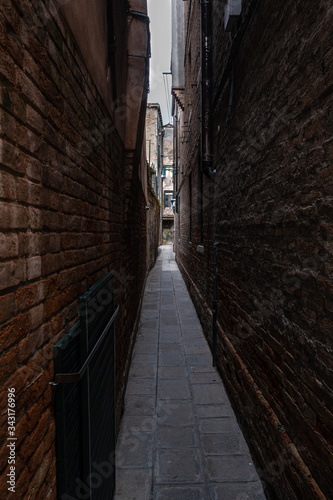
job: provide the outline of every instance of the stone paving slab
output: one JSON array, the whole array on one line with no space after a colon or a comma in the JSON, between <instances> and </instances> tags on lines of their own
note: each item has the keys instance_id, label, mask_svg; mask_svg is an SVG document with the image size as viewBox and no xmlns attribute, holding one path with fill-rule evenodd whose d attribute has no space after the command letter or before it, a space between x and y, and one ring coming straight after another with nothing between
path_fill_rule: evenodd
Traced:
<instances>
[{"instance_id":1,"label":"stone paving slab","mask_svg":"<svg viewBox=\"0 0 333 500\"><path fill-rule=\"evenodd\" d=\"M191 380L192 384L210 384L215 386L217 384L222 386L222 383L220 378L217 373L213 372L191 372L190 375Z\"/></svg>"},{"instance_id":2,"label":"stone paving slab","mask_svg":"<svg viewBox=\"0 0 333 500\"><path fill-rule=\"evenodd\" d=\"M154 499L159 500L173 500L177 499L186 500L203 500L207 499L205 487L201 485L196 486L186 485L184 486L158 486L154 487Z\"/></svg>"},{"instance_id":3,"label":"stone paving slab","mask_svg":"<svg viewBox=\"0 0 333 500\"><path fill-rule=\"evenodd\" d=\"M166 367L164 366L159 368L159 380L164 379L169 379L167 380L176 379L180 379L187 378L187 371L185 367L184 366L176 367Z\"/></svg>"},{"instance_id":4,"label":"stone paving slab","mask_svg":"<svg viewBox=\"0 0 333 500\"><path fill-rule=\"evenodd\" d=\"M163 333L161 333L161 341L164 343L172 343L174 344L179 342L180 340L181 342L181 336L180 332L175 332L169 333L171 332L165 332L168 334L167 336Z\"/></svg>"},{"instance_id":5,"label":"stone paving slab","mask_svg":"<svg viewBox=\"0 0 333 500\"><path fill-rule=\"evenodd\" d=\"M160 343L159 344L159 351L162 353L169 351L183 352L183 346L181 342L180 343L181 338L179 333L179 341L169 342L163 342L163 338L162 338ZM170 333L169 335L168 333L168 341L169 339Z\"/></svg>"},{"instance_id":6,"label":"stone paving slab","mask_svg":"<svg viewBox=\"0 0 333 500\"><path fill-rule=\"evenodd\" d=\"M262 489L261 483L256 482L254 483L245 483L239 484L235 483L229 484L210 484L210 499L213 500L265 500L265 496Z\"/></svg>"},{"instance_id":7,"label":"stone paving slab","mask_svg":"<svg viewBox=\"0 0 333 500\"><path fill-rule=\"evenodd\" d=\"M228 398L223 386L219 386L215 384L194 384L192 388L194 401L197 404L210 404L213 400L215 404L222 404L228 402Z\"/></svg>"},{"instance_id":8,"label":"stone paving slab","mask_svg":"<svg viewBox=\"0 0 333 500\"><path fill-rule=\"evenodd\" d=\"M235 418L223 417L219 418L198 418L198 424L199 428L202 433L217 433L221 434L230 433L232 434L239 431L239 427Z\"/></svg>"},{"instance_id":9,"label":"stone paving slab","mask_svg":"<svg viewBox=\"0 0 333 500\"><path fill-rule=\"evenodd\" d=\"M152 476L152 472L151 468L144 470L132 470L121 468L117 468L117 489L116 496L117 500L128 500L132 499L139 500L150 500L151 486Z\"/></svg>"},{"instance_id":10,"label":"stone paving slab","mask_svg":"<svg viewBox=\"0 0 333 500\"><path fill-rule=\"evenodd\" d=\"M214 419L212 418L227 417L232 417L233 421L237 420L236 419L230 403L219 405L201 405L196 407L196 414L198 418L209 418Z\"/></svg>"},{"instance_id":11,"label":"stone paving slab","mask_svg":"<svg viewBox=\"0 0 333 500\"><path fill-rule=\"evenodd\" d=\"M126 393L128 395L142 395L140 394L150 395L156 391L156 379L132 377L128 381Z\"/></svg>"},{"instance_id":12,"label":"stone paving slab","mask_svg":"<svg viewBox=\"0 0 333 500\"><path fill-rule=\"evenodd\" d=\"M144 433L155 432L157 424L156 420L156 415L153 415L144 417L141 415L130 415L126 414L123 418L123 428L127 429L131 434L140 433Z\"/></svg>"},{"instance_id":13,"label":"stone paving slab","mask_svg":"<svg viewBox=\"0 0 333 500\"><path fill-rule=\"evenodd\" d=\"M142 341L138 344L137 345L134 351L135 353L150 354L156 354L157 349L158 347L158 343L156 342L152 342L148 340L144 340L146 341Z\"/></svg>"},{"instance_id":14,"label":"stone paving slab","mask_svg":"<svg viewBox=\"0 0 333 500\"><path fill-rule=\"evenodd\" d=\"M184 450L177 449L175 450L163 449L157 450L155 467L154 472L154 477L156 484L164 483L198 483L203 482L203 471L201 465L201 457L198 449Z\"/></svg>"},{"instance_id":15,"label":"stone paving slab","mask_svg":"<svg viewBox=\"0 0 333 500\"><path fill-rule=\"evenodd\" d=\"M162 425L178 427L191 426L195 425L194 413L192 403L191 401L181 400L158 400L157 407L158 425L162 426Z\"/></svg>"},{"instance_id":16,"label":"stone paving slab","mask_svg":"<svg viewBox=\"0 0 333 500\"><path fill-rule=\"evenodd\" d=\"M160 255L148 278L142 308L141 320L134 349L125 398L125 410L116 449L116 489L115 500L264 500L265 496L246 444L239 427L219 374L212 366L212 357L193 305L174 259L172 248L165 246L160 248Z\"/></svg>"},{"instance_id":17,"label":"stone paving slab","mask_svg":"<svg viewBox=\"0 0 333 500\"><path fill-rule=\"evenodd\" d=\"M221 455L217 456L210 456L206 458L206 469L208 474L208 478L214 482L252 482L257 480L258 478L255 468L251 459L250 455L246 454L238 456L236 455Z\"/></svg>"},{"instance_id":18,"label":"stone paving slab","mask_svg":"<svg viewBox=\"0 0 333 500\"><path fill-rule=\"evenodd\" d=\"M161 426L157 429L156 442L156 448L170 448L174 450L189 448L198 447L198 436L197 431L195 426L191 427L161 427Z\"/></svg>"},{"instance_id":19,"label":"stone paving slab","mask_svg":"<svg viewBox=\"0 0 333 500\"><path fill-rule=\"evenodd\" d=\"M162 366L179 366L183 364L184 364L184 355L181 351L170 350L172 351L161 352L159 358L159 365Z\"/></svg>"},{"instance_id":20,"label":"stone paving slab","mask_svg":"<svg viewBox=\"0 0 333 500\"><path fill-rule=\"evenodd\" d=\"M155 364L147 364L147 365L139 363L132 363L130 373L130 377L132 378L136 377L143 378L154 378L156 377L157 367Z\"/></svg>"},{"instance_id":21,"label":"stone paving slab","mask_svg":"<svg viewBox=\"0 0 333 500\"><path fill-rule=\"evenodd\" d=\"M195 338L194 340L198 341L199 340L200 342L194 344L188 345L185 346L185 353L188 355L192 355L205 354L207 349L206 345L202 343L201 344L201 339ZM189 359L191 358L188 358L188 362L190 362Z\"/></svg>"},{"instance_id":22,"label":"stone paving slab","mask_svg":"<svg viewBox=\"0 0 333 500\"><path fill-rule=\"evenodd\" d=\"M153 452L153 443L154 437L152 433L135 433L132 431L123 429L119 437L119 445L117 449L116 460L116 465L120 468L152 468Z\"/></svg>"},{"instance_id":23,"label":"stone paving slab","mask_svg":"<svg viewBox=\"0 0 333 500\"><path fill-rule=\"evenodd\" d=\"M135 416L140 415L144 416L156 413L156 409L155 404L156 404L154 396L130 395L126 395L125 399L126 413L128 415L133 415Z\"/></svg>"},{"instance_id":24,"label":"stone paving slab","mask_svg":"<svg viewBox=\"0 0 333 500\"><path fill-rule=\"evenodd\" d=\"M186 399L190 399L190 392L189 385L187 379L179 379L169 380L165 379L158 382L159 383L158 396L160 400L165 399L179 399L177 400Z\"/></svg>"},{"instance_id":25,"label":"stone paving slab","mask_svg":"<svg viewBox=\"0 0 333 500\"><path fill-rule=\"evenodd\" d=\"M211 455L219 455L221 452L226 455L230 454L233 455L240 453L244 453L244 451L240 437L236 434L230 434L213 433L209 434L201 434L204 456Z\"/></svg>"},{"instance_id":26,"label":"stone paving slab","mask_svg":"<svg viewBox=\"0 0 333 500\"><path fill-rule=\"evenodd\" d=\"M156 362L156 355L154 354L138 353L134 353L133 360L134 363L149 364L155 364Z\"/></svg>"},{"instance_id":27,"label":"stone paving slab","mask_svg":"<svg viewBox=\"0 0 333 500\"><path fill-rule=\"evenodd\" d=\"M190 366L197 365L201 366L204 364L212 363L211 362L211 355L207 353L208 354L188 354L187 357L187 361Z\"/></svg>"}]
</instances>

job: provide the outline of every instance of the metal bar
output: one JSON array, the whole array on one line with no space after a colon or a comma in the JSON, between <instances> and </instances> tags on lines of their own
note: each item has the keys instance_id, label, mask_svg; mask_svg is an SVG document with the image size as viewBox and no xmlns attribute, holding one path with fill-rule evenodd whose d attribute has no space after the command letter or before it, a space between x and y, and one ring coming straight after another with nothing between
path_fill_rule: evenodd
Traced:
<instances>
[{"instance_id":1,"label":"metal bar","mask_svg":"<svg viewBox=\"0 0 333 500\"><path fill-rule=\"evenodd\" d=\"M142 17L146 19L148 23L150 21L149 16L147 14L136 11L128 10L127 14L130 15L134 16L135 17Z\"/></svg>"},{"instance_id":2,"label":"metal bar","mask_svg":"<svg viewBox=\"0 0 333 500\"><path fill-rule=\"evenodd\" d=\"M217 263L218 247L221 242L214 242L213 267L213 367L217 366L216 365L217 349Z\"/></svg>"},{"instance_id":3,"label":"metal bar","mask_svg":"<svg viewBox=\"0 0 333 500\"><path fill-rule=\"evenodd\" d=\"M146 59L150 58L148 56L140 55L132 54L128 54L128 57L134 57Z\"/></svg>"},{"instance_id":4,"label":"metal bar","mask_svg":"<svg viewBox=\"0 0 333 500\"><path fill-rule=\"evenodd\" d=\"M104 329L91 352L87 358L79 372L73 373L60 373L55 376L55 383L75 383L81 380L87 369L99 346L103 340L107 332L117 315L119 311L119 304L116 309L111 318Z\"/></svg>"},{"instance_id":5,"label":"metal bar","mask_svg":"<svg viewBox=\"0 0 333 500\"><path fill-rule=\"evenodd\" d=\"M57 426L57 431L56 435L57 445L61 450L62 453L61 458L57 457L57 487L59 495L63 494L68 493L67 488L67 469L66 465L67 461L66 452L67 452L66 443L66 423L65 406L65 402L64 385L58 388L56 395L56 416L57 420L61 422L61 425ZM58 370L63 368L63 357L59 354L55 359L55 366Z\"/></svg>"}]
</instances>

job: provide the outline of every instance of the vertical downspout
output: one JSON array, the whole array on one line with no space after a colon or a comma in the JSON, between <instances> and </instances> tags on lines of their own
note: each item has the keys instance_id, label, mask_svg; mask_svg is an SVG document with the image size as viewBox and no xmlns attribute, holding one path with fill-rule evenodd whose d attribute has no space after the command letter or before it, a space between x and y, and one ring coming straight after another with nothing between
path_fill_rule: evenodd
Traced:
<instances>
[{"instance_id":1,"label":"vertical downspout","mask_svg":"<svg viewBox=\"0 0 333 500\"><path fill-rule=\"evenodd\" d=\"M174 182L175 196L177 195L178 189L178 119L176 115L174 115Z\"/></svg>"},{"instance_id":2,"label":"vertical downspout","mask_svg":"<svg viewBox=\"0 0 333 500\"><path fill-rule=\"evenodd\" d=\"M174 237L173 246L174 252L176 252L177 246L177 232L178 228L177 226L178 204L178 174L177 170L178 164L178 154L177 135L178 131L177 122L177 114L176 105L174 104L173 126L173 188L174 210Z\"/></svg>"},{"instance_id":3,"label":"vertical downspout","mask_svg":"<svg viewBox=\"0 0 333 500\"><path fill-rule=\"evenodd\" d=\"M212 337L213 343L212 349L213 357L213 367L216 367L217 349L217 282L218 270L217 265L218 247L221 242L215 242L213 246L214 250L213 257L213 333Z\"/></svg>"},{"instance_id":4,"label":"vertical downspout","mask_svg":"<svg viewBox=\"0 0 333 500\"><path fill-rule=\"evenodd\" d=\"M175 169L174 182L174 197L176 200L176 208L175 210L178 215L178 195L179 197L178 188L178 173L179 175L178 168L178 118L176 114L175 113L174 120L174 164Z\"/></svg>"},{"instance_id":5,"label":"vertical downspout","mask_svg":"<svg viewBox=\"0 0 333 500\"><path fill-rule=\"evenodd\" d=\"M211 178L215 176L216 171L213 167L213 160L211 142L211 97L212 75L211 53L212 47L212 0L200 0L201 10L201 71L202 75L201 80L201 102L202 108L201 113L202 127L201 150L201 164L202 170L207 176Z\"/></svg>"},{"instance_id":6,"label":"vertical downspout","mask_svg":"<svg viewBox=\"0 0 333 500\"><path fill-rule=\"evenodd\" d=\"M212 102L212 60L212 0L200 0L201 10L201 103L202 109L201 113L202 117L201 158L201 164L202 172L210 178L214 179L216 174L216 170L213 165L212 144L211 127L212 129ZM215 242L213 246L213 321L212 343L213 366L216 367L217 349L217 259L219 242Z\"/></svg>"}]
</instances>

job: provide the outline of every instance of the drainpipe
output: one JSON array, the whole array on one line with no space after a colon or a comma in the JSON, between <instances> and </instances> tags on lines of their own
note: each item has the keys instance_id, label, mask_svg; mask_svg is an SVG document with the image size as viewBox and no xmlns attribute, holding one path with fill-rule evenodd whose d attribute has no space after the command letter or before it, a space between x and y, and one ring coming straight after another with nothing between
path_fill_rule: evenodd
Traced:
<instances>
[{"instance_id":1,"label":"drainpipe","mask_svg":"<svg viewBox=\"0 0 333 500\"><path fill-rule=\"evenodd\" d=\"M201 87L201 94L202 108L201 112L202 120L201 163L202 171L210 178L215 178L216 171L213 166L213 160L211 144L211 97L212 67L211 60L212 38L212 0L200 0L201 10L201 70L202 74Z\"/></svg>"},{"instance_id":2,"label":"drainpipe","mask_svg":"<svg viewBox=\"0 0 333 500\"><path fill-rule=\"evenodd\" d=\"M212 334L213 340L213 344L212 348L213 354L213 367L217 366L216 365L217 337L217 265L218 247L221 242L215 242L213 246L214 250L213 257L213 336Z\"/></svg>"},{"instance_id":3,"label":"drainpipe","mask_svg":"<svg viewBox=\"0 0 333 500\"><path fill-rule=\"evenodd\" d=\"M174 173L175 171L174 178L174 198L176 198L176 213L178 213L178 160L178 118L176 114L174 117L174 164L175 168Z\"/></svg>"}]
</instances>

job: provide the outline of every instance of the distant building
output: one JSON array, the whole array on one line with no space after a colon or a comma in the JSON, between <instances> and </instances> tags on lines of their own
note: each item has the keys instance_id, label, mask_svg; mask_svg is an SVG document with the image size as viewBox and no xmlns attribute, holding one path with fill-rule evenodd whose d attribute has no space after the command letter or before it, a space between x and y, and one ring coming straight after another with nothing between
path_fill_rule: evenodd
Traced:
<instances>
[{"instance_id":1,"label":"distant building","mask_svg":"<svg viewBox=\"0 0 333 500\"><path fill-rule=\"evenodd\" d=\"M158 198L161 199L162 154L163 148L163 123L160 105L157 103L148 103L146 113L146 152L147 162L150 169L150 173L152 186Z\"/></svg>"},{"instance_id":2,"label":"distant building","mask_svg":"<svg viewBox=\"0 0 333 500\"><path fill-rule=\"evenodd\" d=\"M160 227L160 244L172 244L173 240L174 226L174 188L173 179L174 175L173 168L173 126L170 124L163 126L162 114L159 103L148 103L146 114L146 152L149 174L152 186L160 203L161 208Z\"/></svg>"},{"instance_id":3,"label":"distant building","mask_svg":"<svg viewBox=\"0 0 333 500\"><path fill-rule=\"evenodd\" d=\"M162 244L169 244L173 243L174 237L174 184L173 180L174 176L173 165L173 126L169 124L163 128L163 156L162 179L161 185L162 189L161 201L162 207Z\"/></svg>"}]
</instances>

